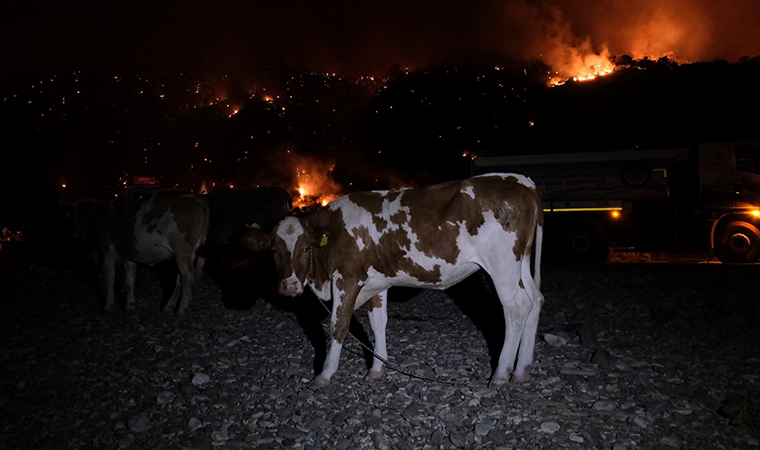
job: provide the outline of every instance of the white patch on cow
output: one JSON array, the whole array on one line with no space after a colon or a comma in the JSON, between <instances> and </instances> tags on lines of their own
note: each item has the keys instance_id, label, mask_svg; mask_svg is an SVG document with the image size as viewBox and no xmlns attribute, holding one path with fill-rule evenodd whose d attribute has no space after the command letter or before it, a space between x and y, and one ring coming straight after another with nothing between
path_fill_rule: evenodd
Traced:
<instances>
[{"instance_id":1,"label":"white patch on cow","mask_svg":"<svg viewBox=\"0 0 760 450\"><path fill-rule=\"evenodd\" d=\"M332 299L332 280L337 277L342 278L339 272L336 271L322 285L316 285L313 280L307 279L306 283L318 298L324 301L328 301Z\"/></svg>"},{"instance_id":2,"label":"white patch on cow","mask_svg":"<svg viewBox=\"0 0 760 450\"><path fill-rule=\"evenodd\" d=\"M534 190L536 186L532 179L526 176L521 174L505 173L485 173L487 174L478 175L472 178L497 177L504 179L510 178L515 178L518 182L520 184Z\"/></svg>"},{"instance_id":3,"label":"white patch on cow","mask_svg":"<svg viewBox=\"0 0 760 450\"><path fill-rule=\"evenodd\" d=\"M246 223L246 227L250 229L254 229L259 230L261 229L261 226L257 223L253 222L255 223L247 224Z\"/></svg>"},{"instance_id":4,"label":"white patch on cow","mask_svg":"<svg viewBox=\"0 0 760 450\"><path fill-rule=\"evenodd\" d=\"M465 194L470 196L471 198L475 199L475 195L474 188L473 186L468 186L464 189L460 191Z\"/></svg>"},{"instance_id":5,"label":"white patch on cow","mask_svg":"<svg viewBox=\"0 0 760 450\"><path fill-rule=\"evenodd\" d=\"M292 216L289 216L282 220L278 226L276 234L279 237L286 243L286 246L292 258L298 238L304 233L303 227L298 219Z\"/></svg>"},{"instance_id":6,"label":"white patch on cow","mask_svg":"<svg viewBox=\"0 0 760 450\"><path fill-rule=\"evenodd\" d=\"M150 220L147 228L144 224L144 219L145 215L152 212L156 207L154 205L155 199L151 197L151 200L143 205L138 211L135 216L134 228L135 244L134 253L136 253L132 260L135 262L151 265L173 258L174 252L167 241L167 235L185 236L185 233L181 233L174 219L174 215L171 211L156 219ZM148 227L156 228L152 231L148 231Z\"/></svg>"}]
</instances>

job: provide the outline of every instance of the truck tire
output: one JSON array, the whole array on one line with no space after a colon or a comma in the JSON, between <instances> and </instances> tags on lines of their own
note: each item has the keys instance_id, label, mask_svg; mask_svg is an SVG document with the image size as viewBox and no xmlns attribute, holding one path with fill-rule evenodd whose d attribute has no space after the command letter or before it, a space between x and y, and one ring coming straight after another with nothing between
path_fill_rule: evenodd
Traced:
<instances>
[{"instance_id":1,"label":"truck tire","mask_svg":"<svg viewBox=\"0 0 760 450\"><path fill-rule=\"evenodd\" d=\"M566 259L574 261L606 261L609 251L609 247L605 240L600 226L595 222L591 220L571 220L562 225L560 234L562 242L563 252Z\"/></svg>"},{"instance_id":2,"label":"truck tire","mask_svg":"<svg viewBox=\"0 0 760 450\"><path fill-rule=\"evenodd\" d=\"M715 253L718 259L724 263L752 263L757 261L760 256L760 230L752 224L744 221L732 221L719 226L714 231L713 240Z\"/></svg>"}]
</instances>

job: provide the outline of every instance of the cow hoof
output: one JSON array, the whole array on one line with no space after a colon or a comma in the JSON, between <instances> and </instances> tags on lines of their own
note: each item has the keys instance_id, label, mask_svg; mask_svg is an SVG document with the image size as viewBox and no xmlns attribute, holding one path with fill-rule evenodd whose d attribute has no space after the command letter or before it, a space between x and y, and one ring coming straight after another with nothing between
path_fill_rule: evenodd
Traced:
<instances>
[{"instance_id":1,"label":"cow hoof","mask_svg":"<svg viewBox=\"0 0 760 450\"><path fill-rule=\"evenodd\" d=\"M371 379L374 380L381 379L383 376L383 372L382 370L378 371L370 370L367 374L365 378Z\"/></svg>"},{"instance_id":2,"label":"cow hoof","mask_svg":"<svg viewBox=\"0 0 760 450\"><path fill-rule=\"evenodd\" d=\"M515 373L513 373L510 379L510 384L513 385L518 385L523 383L529 380L531 375L527 371L521 375L519 375Z\"/></svg>"},{"instance_id":3,"label":"cow hoof","mask_svg":"<svg viewBox=\"0 0 760 450\"><path fill-rule=\"evenodd\" d=\"M112 305L104 305L102 311L105 313L113 312L114 310L114 306Z\"/></svg>"},{"instance_id":4,"label":"cow hoof","mask_svg":"<svg viewBox=\"0 0 760 450\"><path fill-rule=\"evenodd\" d=\"M489 384L489 388L497 390L506 385L508 381L506 377L502 378L503 377L496 377L492 378Z\"/></svg>"},{"instance_id":5,"label":"cow hoof","mask_svg":"<svg viewBox=\"0 0 760 450\"><path fill-rule=\"evenodd\" d=\"M313 390L320 389L329 385L331 381L320 376L318 376L312 380L308 387Z\"/></svg>"}]
</instances>

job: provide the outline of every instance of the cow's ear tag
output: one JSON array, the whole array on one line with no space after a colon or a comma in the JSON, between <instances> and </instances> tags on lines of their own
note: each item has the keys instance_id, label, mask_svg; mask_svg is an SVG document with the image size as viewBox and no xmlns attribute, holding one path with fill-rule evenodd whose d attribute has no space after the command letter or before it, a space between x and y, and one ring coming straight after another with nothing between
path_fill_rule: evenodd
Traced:
<instances>
[{"instance_id":1,"label":"cow's ear tag","mask_svg":"<svg viewBox=\"0 0 760 450\"><path fill-rule=\"evenodd\" d=\"M323 247L327 245L328 241L328 237L326 233L323 233L320 239L318 247Z\"/></svg>"}]
</instances>

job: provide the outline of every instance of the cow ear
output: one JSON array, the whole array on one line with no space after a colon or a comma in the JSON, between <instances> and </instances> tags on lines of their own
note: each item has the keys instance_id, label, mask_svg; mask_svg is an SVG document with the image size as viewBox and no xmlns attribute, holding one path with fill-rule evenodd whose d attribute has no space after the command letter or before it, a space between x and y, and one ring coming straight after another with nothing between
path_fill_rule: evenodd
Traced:
<instances>
[{"instance_id":1,"label":"cow ear","mask_svg":"<svg viewBox=\"0 0 760 450\"><path fill-rule=\"evenodd\" d=\"M241 245L253 252L259 253L268 250L271 246L271 237L260 230L256 229L250 229L240 240Z\"/></svg>"},{"instance_id":2,"label":"cow ear","mask_svg":"<svg viewBox=\"0 0 760 450\"><path fill-rule=\"evenodd\" d=\"M320 227L314 230L312 245L319 248L326 247L329 243L331 234L326 228Z\"/></svg>"}]
</instances>

